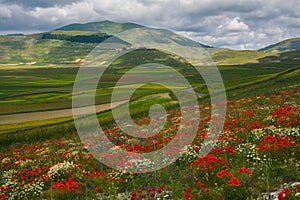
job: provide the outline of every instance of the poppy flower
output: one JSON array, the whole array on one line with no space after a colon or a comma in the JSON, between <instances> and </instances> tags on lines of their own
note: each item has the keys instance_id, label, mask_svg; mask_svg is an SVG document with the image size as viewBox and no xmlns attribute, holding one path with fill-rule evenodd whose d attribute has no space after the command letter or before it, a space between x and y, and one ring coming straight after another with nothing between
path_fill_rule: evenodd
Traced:
<instances>
[{"instance_id":1,"label":"poppy flower","mask_svg":"<svg viewBox=\"0 0 300 200\"><path fill-rule=\"evenodd\" d=\"M94 190L95 194L96 192L97 194L100 189L100 187L98 185Z\"/></svg>"},{"instance_id":2,"label":"poppy flower","mask_svg":"<svg viewBox=\"0 0 300 200\"><path fill-rule=\"evenodd\" d=\"M285 193L282 192L278 193L278 200L284 200L284 194Z\"/></svg>"}]
</instances>

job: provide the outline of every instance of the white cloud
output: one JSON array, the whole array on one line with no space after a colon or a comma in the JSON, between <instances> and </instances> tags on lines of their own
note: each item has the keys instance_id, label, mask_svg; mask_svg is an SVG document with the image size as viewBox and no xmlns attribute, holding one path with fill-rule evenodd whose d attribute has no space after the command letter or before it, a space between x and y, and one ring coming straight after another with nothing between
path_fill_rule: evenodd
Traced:
<instances>
[{"instance_id":1,"label":"white cloud","mask_svg":"<svg viewBox=\"0 0 300 200\"><path fill-rule=\"evenodd\" d=\"M226 25L226 30L231 31L238 31L236 32L248 31L249 29L248 25L247 25L243 22L239 19L241 18L236 17Z\"/></svg>"}]
</instances>

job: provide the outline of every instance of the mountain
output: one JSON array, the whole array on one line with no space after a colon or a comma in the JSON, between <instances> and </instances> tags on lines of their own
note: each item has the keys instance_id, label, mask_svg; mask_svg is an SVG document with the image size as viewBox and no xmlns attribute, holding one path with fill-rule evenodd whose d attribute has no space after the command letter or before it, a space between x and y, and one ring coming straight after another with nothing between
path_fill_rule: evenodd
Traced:
<instances>
[{"instance_id":1,"label":"mountain","mask_svg":"<svg viewBox=\"0 0 300 200\"><path fill-rule=\"evenodd\" d=\"M296 38L293 38L285 40L269 46L263 48L258 51L270 52L272 51L275 52L294 51L300 51L300 37Z\"/></svg>"},{"instance_id":2,"label":"mountain","mask_svg":"<svg viewBox=\"0 0 300 200\"><path fill-rule=\"evenodd\" d=\"M146 26L144 26L133 23L122 23L114 22L107 20L100 22L93 22L82 24L77 23L68 25L55 30L58 31L65 31L66 34L67 32L68 31L76 31L99 32L104 33L110 35L114 35L124 31L136 28L142 28ZM199 44L204 48L212 48L211 46L205 45L191 40L185 39L182 36L180 39L176 41L177 43L182 44L189 46L193 46L194 45L198 46ZM169 31L165 29L156 29L158 30L162 33L167 33L171 31ZM176 35L173 32L172 35Z\"/></svg>"},{"instance_id":3,"label":"mountain","mask_svg":"<svg viewBox=\"0 0 300 200\"><path fill-rule=\"evenodd\" d=\"M72 24L44 33L25 35L20 35L0 36L0 64L13 64L32 63L49 64L72 63L78 63L88 55L90 51L94 49L99 43L109 38L113 35L129 29L145 27L140 25L132 23L120 23L109 21L104 21L100 22L94 22L83 24ZM206 48L212 48L210 47L183 37L179 37L172 32L164 29L152 29L162 36L161 39L164 40L169 36L173 42L178 44L192 47L199 46ZM115 37L113 37L114 44L125 44L127 43Z\"/></svg>"}]
</instances>

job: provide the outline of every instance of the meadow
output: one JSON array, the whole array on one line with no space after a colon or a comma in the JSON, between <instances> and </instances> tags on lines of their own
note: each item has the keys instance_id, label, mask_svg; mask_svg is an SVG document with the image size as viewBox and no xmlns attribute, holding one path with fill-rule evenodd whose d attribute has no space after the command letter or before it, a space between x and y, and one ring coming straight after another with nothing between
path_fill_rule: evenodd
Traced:
<instances>
[{"instance_id":1,"label":"meadow","mask_svg":"<svg viewBox=\"0 0 300 200\"><path fill-rule=\"evenodd\" d=\"M108 168L95 159L85 148L75 134L65 135L61 130L57 130L58 139L53 138L45 138L39 141L35 137L32 142L25 143L15 142L2 148L0 156L2 176L1 185L1 199L7 199L113 199L268 199L268 196L280 199L296 199L300 192L300 183L292 184L300 180L299 160L300 150L299 145L300 109L299 105L300 91L298 87L277 91L268 95L263 94L255 96L251 96L229 101L225 125L216 145L210 153L204 156L198 155L203 139L207 137L208 125L210 121L210 103L201 104L201 122L193 144L186 147L184 155L171 165L156 172L137 174ZM133 140L114 125L107 126L105 133L120 148L133 152L146 152L161 148L170 141L176 132L180 121L180 112L174 107L168 111L168 127L152 138L144 140ZM140 125L147 124L148 118L139 116L135 118ZM152 163L142 163L132 160L131 165L135 164L139 167ZM112 151L111 156L116 156ZM122 136L123 140L118 140Z\"/></svg>"},{"instance_id":2,"label":"meadow","mask_svg":"<svg viewBox=\"0 0 300 200\"><path fill-rule=\"evenodd\" d=\"M0 117L4 118L14 114L20 114L20 123L0 124L0 199L234 199L299 199L300 193L300 133L300 108L299 104L300 94L300 71L298 62L292 62L288 59L279 63L263 62L259 55L255 54L256 63L232 64L224 63L218 65L227 91L227 111L224 127L217 139L217 144L210 153L204 156L199 155L199 151L204 145L203 140L208 137L211 118L211 106L207 89L201 77L195 75L195 71L184 61L179 61L170 55L152 50L148 55L143 50L133 51L134 62L126 55L115 61L112 66L101 79L96 92L96 104L101 105L109 103L115 82L132 67L140 64L158 61L173 67L187 78L195 90L204 95L198 98L201 116L201 122L197 130L197 134L192 144L184 147L184 155L170 165L158 171L137 174L122 170L111 169L94 158L87 150L89 144L80 140L77 134L73 119L69 114L49 116L49 119L21 121L32 114L47 115L47 111L65 111L72 108L72 92L74 80L80 64L65 64L3 65L0 69ZM110 110L103 110L96 115L107 136L118 148L125 149L129 152L146 153L162 148L174 138L179 128L181 114L177 100L169 89L157 85L149 84L137 89L130 100L130 113L136 123L142 126L149 124L149 108L155 104L162 104L167 109L167 123L163 130L152 137L145 139L134 139L117 127ZM127 165L145 168L153 163L131 160ZM193 117L185 130L193 129ZM240 62L234 54L230 59ZM111 158L118 157L111 151ZM249 52L243 52L245 59ZM222 52L217 56L225 56Z\"/></svg>"}]
</instances>

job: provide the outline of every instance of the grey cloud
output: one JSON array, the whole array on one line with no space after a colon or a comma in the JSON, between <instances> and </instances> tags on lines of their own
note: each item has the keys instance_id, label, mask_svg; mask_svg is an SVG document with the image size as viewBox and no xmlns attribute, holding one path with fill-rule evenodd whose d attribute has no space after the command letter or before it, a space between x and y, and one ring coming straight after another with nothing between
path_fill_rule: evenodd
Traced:
<instances>
[{"instance_id":1,"label":"grey cloud","mask_svg":"<svg viewBox=\"0 0 300 200\"><path fill-rule=\"evenodd\" d=\"M57 5L57 6L61 6L69 4L78 2L80 0L0 0L0 3L4 4L8 4L13 5L13 4L22 6L23 7L28 8L43 7L41 8L51 7Z\"/></svg>"}]
</instances>

